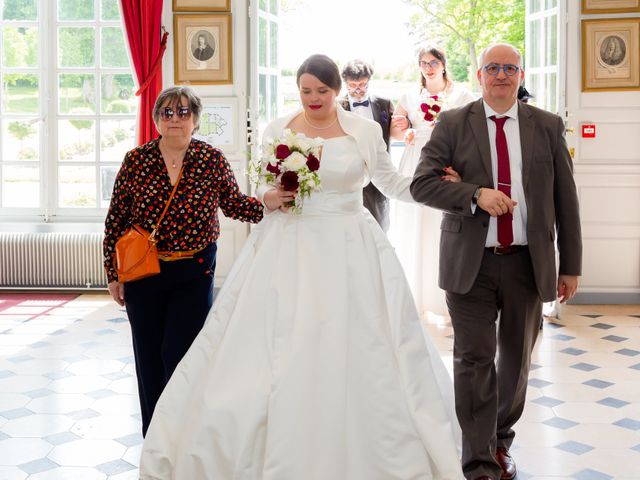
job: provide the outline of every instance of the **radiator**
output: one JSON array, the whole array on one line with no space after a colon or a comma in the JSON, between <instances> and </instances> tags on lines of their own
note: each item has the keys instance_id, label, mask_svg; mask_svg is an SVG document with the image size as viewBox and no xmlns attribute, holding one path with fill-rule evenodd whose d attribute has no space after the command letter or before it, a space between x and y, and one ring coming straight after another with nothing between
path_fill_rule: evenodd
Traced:
<instances>
[{"instance_id":1,"label":"radiator","mask_svg":"<svg viewBox=\"0 0 640 480\"><path fill-rule=\"evenodd\" d=\"M23 289L36 288L104 288L107 282L102 263L102 251L103 233L91 232L0 232L0 288L19 288Z\"/></svg>"}]
</instances>

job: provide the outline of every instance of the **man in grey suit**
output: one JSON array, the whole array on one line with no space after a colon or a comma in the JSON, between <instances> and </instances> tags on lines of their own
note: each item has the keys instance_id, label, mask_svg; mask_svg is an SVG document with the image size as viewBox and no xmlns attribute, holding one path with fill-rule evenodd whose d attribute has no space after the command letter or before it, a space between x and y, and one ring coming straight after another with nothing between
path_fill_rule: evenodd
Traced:
<instances>
[{"instance_id":1,"label":"man in grey suit","mask_svg":"<svg viewBox=\"0 0 640 480\"><path fill-rule=\"evenodd\" d=\"M371 65L361 60L352 60L346 64L342 71L342 77L347 87L347 95L341 98L340 103L344 109L375 121L382 127L383 138L389 151L389 141L391 121L394 108L390 100L368 94L368 88L373 72ZM371 213L386 233L389 227L389 200L370 182L363 190L363 197L364 205Z\"/></svg>"},{"instance_id":2,"label":"man in grey suit","mask_svg":"<svg viewBox=\"0 0 640 480\"><path fill-rule=\"evenodd\" d=\"M564 302L574 296L581 271L582 246L578 201L571 160L564 136L562 118L516 100L518 88L524 76L520 52L509 44L494 44L482 52L478 74L484 97L463 107L441 113L430 140L424 148L411 187L411 193L416 201L444 211L441 229L439 284L445 290L454 332L454 380L457 415L463 432L462 466L466 479L513 479L516 474L515 463L508 452L515 435L513 428L524 408L531 354L539 329L543 301L551 301L558 297ZM451 166L462 176L462 183L441 182L442 170ZM556 240L559 253L559 274L556 278L554 244Z\"/></svg>"}]
</instances>

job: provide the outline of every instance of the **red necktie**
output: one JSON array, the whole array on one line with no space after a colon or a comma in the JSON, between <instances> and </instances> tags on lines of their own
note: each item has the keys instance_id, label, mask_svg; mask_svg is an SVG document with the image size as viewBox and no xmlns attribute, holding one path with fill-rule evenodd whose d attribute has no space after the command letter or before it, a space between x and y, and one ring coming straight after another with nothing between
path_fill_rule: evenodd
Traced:
<instances>
[{"instance_id":1,"label":"red necktie","mask_svg":"<svg viewBox=\"0 0 640 480\"><path fill-rule=\"evenodd\" d=\"M498 190L511 198L511 181L509 156L506 137L503 127L505 122L509 117L496 118L496 115L489 118L496 123L496 142L498 173ZM512 244L513 240L513 230L512 226L513 220L511 213L507 213L497 217L497 236L499 244L506 247Z\"/></svg>"}]
</instances>

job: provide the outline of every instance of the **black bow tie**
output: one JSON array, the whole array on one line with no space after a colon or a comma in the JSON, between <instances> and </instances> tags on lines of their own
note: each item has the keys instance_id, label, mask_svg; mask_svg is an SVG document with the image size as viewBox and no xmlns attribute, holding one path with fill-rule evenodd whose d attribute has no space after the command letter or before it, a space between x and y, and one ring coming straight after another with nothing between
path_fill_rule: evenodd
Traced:
<instances>
[{"instance_id":1,"label":"black bow tie","mask_svg":"<svg viewBox=\"0 0 640 480\"><path fill-rule=\"evenodd\" d=\"M370 101L368 100L366 100L362 102L353 102L353 108L360 106L367 107L370 105Z\"/></svg>"}]
</instances>

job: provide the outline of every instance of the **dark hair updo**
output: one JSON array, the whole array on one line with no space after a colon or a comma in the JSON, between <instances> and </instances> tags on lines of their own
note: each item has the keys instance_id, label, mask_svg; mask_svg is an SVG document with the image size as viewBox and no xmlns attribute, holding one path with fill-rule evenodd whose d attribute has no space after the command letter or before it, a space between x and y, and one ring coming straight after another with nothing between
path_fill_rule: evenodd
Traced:
<instances>
[{"instance_id":1,"label":"dark hair updo","mask_svg":"<svg viewBox=\"0 0 640 480\"><path fill-rule=\"evenodd\" d=\"M316 54L307 58L300 66L297 72L296 81L299 88L300 84L300 77L306 73L314 76L327 86L336 91L339 92L342 86L342 82L339 70L337 64L326 55Z\"/></svg>"}]
</instances>

